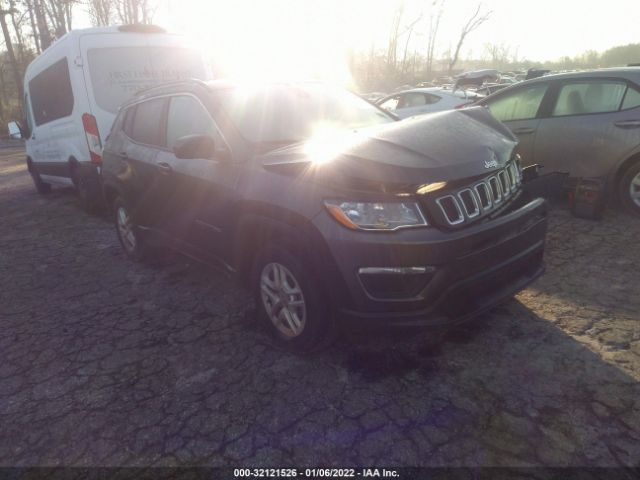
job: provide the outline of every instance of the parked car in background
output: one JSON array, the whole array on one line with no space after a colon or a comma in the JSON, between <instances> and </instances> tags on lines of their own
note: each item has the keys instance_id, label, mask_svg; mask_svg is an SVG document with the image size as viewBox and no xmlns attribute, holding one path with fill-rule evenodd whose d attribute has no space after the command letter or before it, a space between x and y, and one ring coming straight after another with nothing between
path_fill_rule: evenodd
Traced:
<instances>
[{"instance_id":1,"label":"parked car in background","mask_svg":"<svg viewBox=\"0 0 640 480\"><path fill-rule=\"evenodd\" d=\"M382 92L372 92L368 93L365 93L360 95L361 97L370 102L375 103L379 100L387 96L387 94Z\"/></svg>"},{"instance_id":2,"label":"parked car in background","mask_svg":"<svg viewBox=\"0 0 640 480\"><path fill-rule=\"evenodd\" d=\"M401 118L406 118L417 115L436 112L458 108L464 105L473 103L481 96L475 92L467 90L459 90L455 91L438 87L432 88L425 88L413 89L392 94L382 99L378 100L377 105Z\"/></svg>"},{"instance_id":3,"label":"parked car in background","mask_svg":"<svg viewBox=\"0 0 640 480\"><path fill-rule=\"evenodd\" d=\"M437 116L425 116L401 122L354 94L319 83L285 83L246 87L220 81L207 83L193 81L156 87L123 104L105 147L102 174L105 197L112 211L118 237L127 256L141 259L153 246L166 245L244 279L255 294L257 310L279 344L297 351L316 347L338 323L352 323L366 329L376 326L442 326L462 321L512 296L542 274L547 212L543 199L531 199L523 192L518 158L513 154L517 139L483 108L447 112Z\"/></svg>"},{"instance_id":4,"label":"parked car in background","mask_svg":"<svg viewBox=\"0 0 640 480\"><path fill-rule=\"evenodd\" d=\"M516 84L481 100L476 104L486 106L496 118L509 127L519 140L518 151L525 165L542 164L546 173L557 172L567 175L566 187L572 192L587 181L591 190L601 198L616 197L631 211L640 214L640 67L609 69L546 76Z\"/></svg>"},{"instance_id":5,"label":"parked car in background","mask_svg":"<svg viewBox=\"0 0 640 480\"><path fill-rule=\"evenodd\" d=\"M82 207L92 211L102 198L98 183L98 167L101 161L102 144L110 130L119 105L130 98L138 91L160 83L186 78L206 78L206 69L200 54L195 50L187 46L182 36L169 34L159 27L148 25L124 26L72 30L50 46L27 67L24 80L24 108L26 119L21 129L26 142L27 165L37 190L42 193L48 192L52 184L75 185Z\"/></svg>"}]
</instances>

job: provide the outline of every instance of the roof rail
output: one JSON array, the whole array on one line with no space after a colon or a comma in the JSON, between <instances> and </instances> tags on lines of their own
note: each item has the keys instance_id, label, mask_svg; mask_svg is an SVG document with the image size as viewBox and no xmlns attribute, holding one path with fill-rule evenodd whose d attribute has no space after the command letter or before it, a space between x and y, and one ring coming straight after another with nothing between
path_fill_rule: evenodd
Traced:
<instances>
[{"instance_id":1,"label":"roof rail","mask_svg":"<svg viewBox=\"0 0 640 480\"><path fill-rule=\"evenodd\" d=\"M188 79L176 80L163 83L146 88L139 91L134 94L134 98L140 96L153 90L160 89L167 87L170 87L175 85L186 84L205 86L206 88L207 84L204 80L193 78Z\"/></svg>"}]
</instances>

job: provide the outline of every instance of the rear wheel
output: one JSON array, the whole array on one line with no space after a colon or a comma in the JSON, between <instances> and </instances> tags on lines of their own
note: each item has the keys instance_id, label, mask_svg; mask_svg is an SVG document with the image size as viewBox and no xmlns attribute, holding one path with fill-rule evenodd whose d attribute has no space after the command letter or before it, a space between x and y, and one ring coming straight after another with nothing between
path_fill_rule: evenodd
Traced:
<instances>
[{"instance_id":1,"label":"rear wheel","mask_svg":"<svg viewBox=\"0 0 640 480\"><path fill-rule=\"evenodd\" d=\"M99 199L96 186L95 185L96 182L92 182L86 175L81 172L81 168L78 166L74 166L72 173L72 179L75 186L78 202L81 208L88 213L94 213L98 210L99 204Z\"/></svg>"},{"instance_id":2,"label":"rear wheel","mask_svg":"<svg viewBox=\"0 0 640 480\"><path fill-rule=\"evenodd\" d=\"M625 208L629 211L638 215L640 215L640 162L637 162L627 169L620 182L619 191L620 199Z\"/></svg>"},{"instance_id":3,"label":"rear wheel","mask_svg":"<svg viewBox=\"0 0 640 480\"><path fill-rule=\"evenodd\" d=\"M35 169L32 164L28 164L28 169L34 183L34 185L38 193L45 194L51 192L51 185L42 181L42 180L39 174Z\"/></svg>"},{"instance_id":4,"label":"rear wheel","mask_svg":"<svg viewBox=\"0 0 640 480\"><path fill-rule=\"evenodd\" d=\"M332 322L326 299L314 278L298 256L281 247L269 246L258 255L253 270L253 286L258 313L278 345L289 350L299 352L308 352L324 346L330 338Z\"/></svg>"}]
</instances>

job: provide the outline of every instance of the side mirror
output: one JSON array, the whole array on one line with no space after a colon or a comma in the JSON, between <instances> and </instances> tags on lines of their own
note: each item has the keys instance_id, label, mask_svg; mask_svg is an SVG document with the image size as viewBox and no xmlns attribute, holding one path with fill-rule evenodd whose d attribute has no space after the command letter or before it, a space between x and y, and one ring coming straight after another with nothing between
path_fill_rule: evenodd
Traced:
<instances>
[{"instance_id":1,"label":"side mirror","mask_svg":"<svg viewBox=\"0 0 640 480\"><path fill-rule=\"evenodd\" d=\"M11 139L21 139L27 137L23 134L23 130L21 127L18 122L13 121L8 123L8 129L9 135Z\"/></svg>"},{"instance_id":2,"label":"side mirror","mask_svg":"<svg viewBox=\"0 0 640 480\"><path fill-rule=\"evenodd\" d=\"M213 138L209 135L196 134L198 135L189 135L179 138L175 143L173 147L173 151L177 158L186 159L194 159L198 158L209 159L213 159L215 152L215 143Z\"/></svg>"}]
</instances>

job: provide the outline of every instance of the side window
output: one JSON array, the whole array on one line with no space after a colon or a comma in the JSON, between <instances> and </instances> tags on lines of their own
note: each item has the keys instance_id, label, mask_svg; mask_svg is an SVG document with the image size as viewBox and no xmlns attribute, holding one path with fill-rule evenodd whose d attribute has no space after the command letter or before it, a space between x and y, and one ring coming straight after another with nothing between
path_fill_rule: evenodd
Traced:
<instances>
[{"instance_id":1,"label":"side window","mask_svg":"<svg viewBox=\"0 0 640 480\"><path fill-rule=\"evenodd\" d=\"M622 110L634 108L640 106L640 92L634 88L629 87L626 92L623 103L621 108Z\"/></svg>"},{"instance_id":2,"label":"side window","mask_svg":"<svg viewBox=\"0 0 640 480\"><path fill-rule=\"evenodd\" d=\"M382 108L388 110L396 110L398 107L398 103L400 98L399 94L388 99L379 105Z\"/></svg>"},{"instance_id":3,"label":"side window","mask_svg":"<svg viewBox=\"0 0 640 480\"><path fill-rule=\"evenodd\" d=\"M434 104L441 100L441 97L431 94L424 94L426 99L426 103L429 104Z\"/></svg>"},{"instance_id":4,"label":"side window","mask_svg":"<svg viewBox=\"0 0 640 480\"><path fill-rule=\"evenodd\" d=\"M30 133L33 132L33 127L34 127L33 123L32 112L31 103L29 99L29 95L25 95L25 99L24 104L27 128Z\"/></svg>"},{"instance_id":5,"label":"side window","mask_svg":"<svg viewBox=\"0 0 640 480\"><path fill-rule=\"evenodd\" d=\"M595 113L613 112L619 110L624 95L626 90L626 83L618 81L585 80L568 83L563 85L559 93L557 101L551 116L577 115Z\"/></svg>"},{"instance_id":6,"label":"side window","mask_svg":"<svg viewBox=\"0 0 640 480\"><path fill-rule=\"evenodd\" d=\"M399 103L398 108L408 108L424 106L427 102L424 94L417 92L411 92L403 95L401 100Z\"/></svg>"},{"instance_id":7,"label":"side window","mask_svg":"<svg viewBox=\"0 0 640 480\"><path fill-rule=\"evenodd\" d=\"M143 144L156 146L160 147L164 147L162 128L164 122L162 121L165 102L165 99L154 99L145 101L136 105L132 123L130 137L135 141ZM125 128L127 122L125 120Z\"/></svg>"},{"instance_id":8,"label":"side window","mask_svg":"<svg viewBox=\"0 0 640 480\"><path fill-rule=\"evenodd\" d=\"M127 136L132 137L132 133L133 121L135 114L136 107L134 106L128 108L125 112L123 112L124 117L122 125L122 129Z\"/></svg>"},{"instance_id":9,"label":"side window","mask_svg":"<svg viewBox=\"0 0 640 480\"><path fill-rule=\"evenodd\" d=\"M219 142L215 125L212 118L200 103L194 97L188 96L177 96L171 98L167 122L167 146L172 149L177 140L184 136L196 134L203 134L213 136L219 148L221 146Z\"/></svg>"},{"instance_id":10,"label":"side window","mask_svg":"<svg viewBox=\"0 0 640 480\"><path fill-rule=\"evenodd\" d=\"M71 115L74 103L73 93L70 80L68 63L66 57L52 65L37 75L29 81L29 90L31 97L34 118L36 125L39 125Z\"/></svg>"},{"instance_id":11,"label":"side window","mask_svg":"<svg viewBox=\"0 0 640 480\"><path fill-rule=\"evenodd\" d=\"M538 84L526 88L522 88L510 94L504 95L488 102L487 105L494 117L501 121L523 120L535 118L547 88L547 84Z\"/></svg>"}]
</instances>

